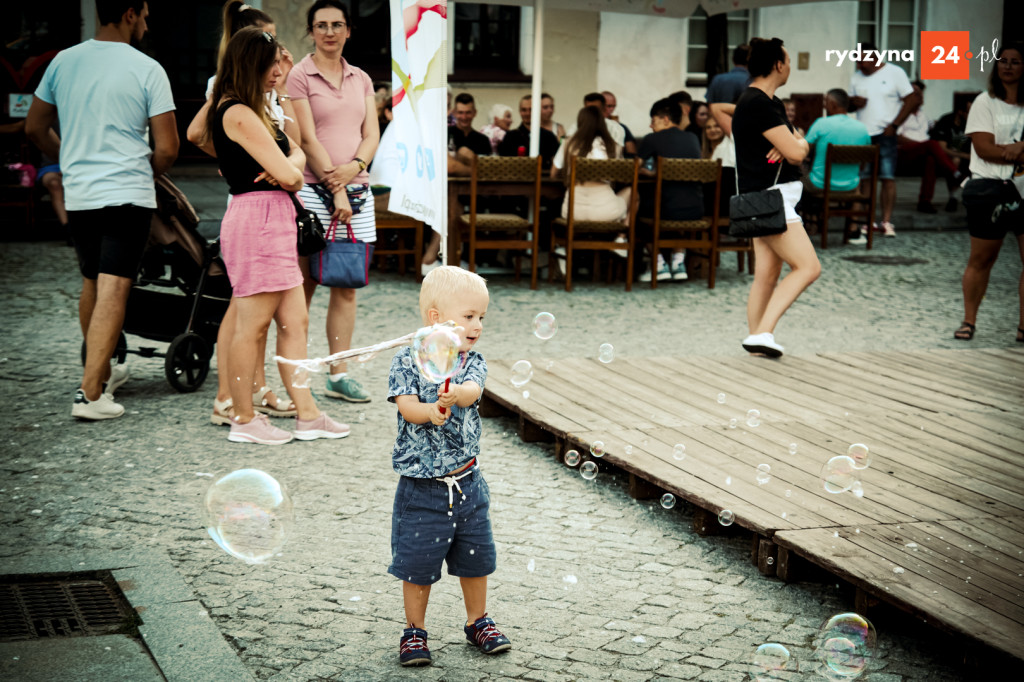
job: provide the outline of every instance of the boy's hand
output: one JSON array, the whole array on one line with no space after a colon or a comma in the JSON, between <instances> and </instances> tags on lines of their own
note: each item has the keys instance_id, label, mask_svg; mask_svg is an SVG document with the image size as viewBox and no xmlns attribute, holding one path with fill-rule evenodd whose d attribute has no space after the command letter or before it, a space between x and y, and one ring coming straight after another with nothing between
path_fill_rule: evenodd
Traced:
<instances>
[{"instance_id":1,"label":"boy's hand","mask_svg":"<svg viewBox=\"0 0 1024 682\"><path fill-rule=\"evenodd\" d=\"M440 402L430 403L429 411L430 421L436 426L442 426L451 413L450 409L443 413L439 410L441 406Z\"/></svg>"},{"instance_id":2,"label":"boy's hand","mask_svg":"<svg viewBox=\"0 0 1024 682\"><path fill-rule=\"evenodd\" d=\"M437 404L441 407L449 409L457 403L457 386L449 386L449 391L439 390Z\"/></svg>"}]
</instances>

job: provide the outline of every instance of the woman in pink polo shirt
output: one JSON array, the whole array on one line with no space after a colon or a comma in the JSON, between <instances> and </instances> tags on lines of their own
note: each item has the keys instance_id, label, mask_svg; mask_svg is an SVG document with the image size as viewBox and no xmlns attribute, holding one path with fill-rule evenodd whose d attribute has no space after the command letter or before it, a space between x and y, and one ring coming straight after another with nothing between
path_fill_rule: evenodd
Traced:
<instances>
[{"instance_id":1,"label":"woman in pink polo shirt","mask_svg":"<svg viewBox=\"0 0 1024 682\"><path fill-rule=\"evenodd\" d=\"M307 13L307 30L314 40L315 51L302 59L291 71L288 78L288 89L301 132L301 146L306 155L305 186L299 194L305 206L317 212L326 227L335 217L340 225L351 224L357 239L368 242L376 241L373 195L369 190L367 166L375 154L380 138L372 80L366 73L348 63L341 55L351 31L348 11L339 0L316 0ZM327 315L327 336L331 354L350 349L356 314L356 289L332 288ZM328 396L355 402L367 402L371 400L357 380L347 375L347 364L343 361L332 365L326 388ZM310 278L307 259L299 259L304 272L307 306L311 301L317 283Z\"/></svg>"}]
</instances>

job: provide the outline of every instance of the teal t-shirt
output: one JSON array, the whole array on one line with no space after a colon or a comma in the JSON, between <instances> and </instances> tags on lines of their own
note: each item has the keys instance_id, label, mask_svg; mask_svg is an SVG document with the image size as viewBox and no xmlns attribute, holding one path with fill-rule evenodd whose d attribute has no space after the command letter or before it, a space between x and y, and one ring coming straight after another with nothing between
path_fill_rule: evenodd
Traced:
<instances>
[{"instance_id":1,"label":"teal t-shirt","mask_svg":"<svg viewBox=\"0 0 1024 682\"><path fill-rule=\"evenodd\" d=\"M808 143L815 146L815 153L813 165L810 175L810 181L815 187L824 188L826 154L828 144L843 145L871 145L871 138L864 124L845 114L837 114L816 119L807 134L806 139ZM831 178L831 189L835 191L849 191L857 188L860 181L858 165L852 164L838 164L833 166Z\"/></svg>"}]
</instances>

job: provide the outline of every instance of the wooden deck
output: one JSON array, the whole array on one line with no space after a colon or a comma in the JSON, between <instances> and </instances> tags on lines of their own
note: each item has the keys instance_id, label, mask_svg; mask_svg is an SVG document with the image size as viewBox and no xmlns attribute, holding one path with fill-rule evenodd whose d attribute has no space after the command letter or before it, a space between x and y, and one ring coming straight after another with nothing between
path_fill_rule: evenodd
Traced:
<instances>
[{"instance_id":1,"label":"wooden deck","mask_svg":"<svg viewBox=\"0 0 1024 682\"><path fill-rule=\"evenodd\" d=\"M588 457L591 444L602 440L607 454L600 460L629 472L632 492L649 495L669 491L699 508L694 525L713 531L718 512L733 510L736 524L754 532L755 556L763 572L791 579L803 559L857 585L860 594L894 604L949 632L964 635L1018 659L1024 659L1024 351L1015 349L823 354L772 361L757 357L619 358L606 365L595 359L528 358L535 368L532 380L520 389L509 383L511 361L491 361L485 397L520 416L520 434L528 440L555 437L558 456L572 446ZM820 469L831 456L845 454L851 442L869 445L873 463L862 472L863 497L825 492ZM762 423L754 428L745 424L748 409L759 409ZM771 465L770 482L756 482L758 464ZM672 455L676 442L687 446L684 460Z\"/></svg>"}]
</instances>

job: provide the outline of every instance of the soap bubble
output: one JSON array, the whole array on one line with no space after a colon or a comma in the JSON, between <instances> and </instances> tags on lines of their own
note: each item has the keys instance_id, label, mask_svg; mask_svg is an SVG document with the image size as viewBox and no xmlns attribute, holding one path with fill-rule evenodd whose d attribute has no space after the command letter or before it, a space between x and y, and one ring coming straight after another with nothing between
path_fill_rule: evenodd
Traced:
<instances>
[{"instance_id":1,"label":"soap bubble","mask_svg":"<svg viewBox=\"0 0 1024 682\"><path fill-rule=\"evenodd\" d=\"M612 345L608 343L603 343L599 348L599 355L598 357L601 362L606 364L612 362L614 355L614 349Z\"/></svg>"},{"instance_id":2,"label":"soap bubble","mask_svg":"<svg viewBox=\"0 0 1024 682\"><path fill-rule=\"evenodd\" d=\"M296 366L292 374L292 378L291 383L293 388L305 389L310 387L310 381L309 372L304 366Z\"/></svg>"},{"instance_id":3,"label":"soap bubble","mask_svg":"<svg viewBox=\"0 0 1024 682\"><path fill-rule=\"evenodd\" d=\"M557 323L554 315L547 312L541 312L536 315L533 321L533 332L536 337L543 340L549 340L557 333Z\"/></svg>"},{"instance_id":4,"label":"soap bubble","mask_svg":"<svg viewBox=\"0 0 1024 682\"><path fill-rule=\"evenodd\" d=\"M718 516L718 520L721 525L726 527L732 525L735 519L735 515L732 511L727 509L723 509Z\"/></svg>"},{"instance_id":5,"label":"soap bubble","mask_svg":"<svg viewBox=\"0 0 1024 682\"><path fill-rule=\"evenodd\" d=\"M861 498L864 496L864 491L862 483L859 481L854 481L850 488L850 492L856 497Z\"/></svg>"},{"instance_id":6,"label":"soap bubble","mask_svg":"<svg viewBox=\"0 0 1024 682\"><path fill-rule=\"evenodd\" d=\"M462 342L455 330L447 326L423 327L417 331L412 344L412 354L413 360L421 374L430 382L439 384L459 371L466 357L458 351Z\"/></svg>"},{"instance_id":7,"label":"soap bubble","mask_svg":"<svg viewBox=\"0 0 1024 682\"><path fill-rule=\"evenodd\" d=\"M869 449L867 445L860 443L854 443L849 446L847 454L854 462L854 468L859 469L865 469L869 467L871 462L871 458Z\"/></svg>"},{"instance_id":8,"label":"soap bubble","mask_svg":"<svg viewBox=\"0 0 1024 682\"><path fill-rule=\"evenodd\" d=\"M673 458L676 460L683 460L686 455L686 446L681 443L676 443L673 449Z\"/></svg>"},{"instance_id":9,"label":"soap bubble","mask_svg":"<svg viewBox=\"0 0 1024 682\"><path fill-rule=\"evenodd\" d=\"M531 363L526 360L520 360L513 364L511 370L510 381L514 387L519 388L525 385L532 379L533 373L533 368Z\"/></svg>"},{"instance_id":10,"label":"soap bubble","mask_svg":"<svg viewBox=\"0 0 1024 682\"><path fill-rule=\"evenodd\" d=\"M725 404L726 400L726 394L720 392L717 396L716 400L717 400L718 404Z\"/></svg>"},{"instance_id":11,"label":"soap bubble","mask_svg":"<svg viewBox=\"0 0 1024 682\"><path fill-rule=\"evenodd\" d=\"M599 440L595 440L591 446L590 451L593 456L599 458L603 457L605 453L605 447L603 442Z\"/></svg>"},{"instance_id":12,"label":"soap bubble","mask_svg":"<svg viewBox=\"0 0 1024 682\"><path fill-rule=\"evenodd\" d=\"M738 422L737 418L733 418L729 420L728 426L731 430L737 428Z\"/></svg>"},{"instance_id":13,"label":"soap bubble","mask_svg":"<svg viewBox=\"0 0 1024 682\"><path fill-rule=\"evenodd\" d=\"M843 678L850 679L857 677L865 671L874 652L877 640L875 629L867 619L856 613L849 612L835 615L822 625L815 641L817 656L824 664L827 670Z\"/></svg>"},{"instance_id":14,"label":"soap bubble","mask_svg":"<svg viewBox=\"0 0 1024 682\"><path fill-rule=\"evenodd\" d=\"M294 520L292 501L283 486L269 474L255 469L241 469L223 476L209 487L204 498L203 521L211 538L227 553L250 564L263 563L280 552L291 530Z\"/></svg>"},{"instance_id":15,"label":"soap bubble","mask_svg":"<svg viewBox=\"0 0 1024 682\"><path fill-rule=\"evenodd\" d=\"M854 472L855 468L853 459L844 455L840 455L831 458L821 469L821 480L826 491L833 494L837 494L848 491L858 479Z\"/></svg>"},{"instance_id":16,"label":"soap bubble","mask_svg":"<svg viewBox=\"0 0 1024 682\"><path fill-rule=\"evenodd\" d=\"M758 464L756 478L758 484L763 485L769 482L771 478L770 472L771 468L767 463Z\"/></svg>"},{"instance_id":17,"label":"soap bubble","mask_svg":"<svg viewBox=\"0 0 1024 682\"><path fill-rule=\"evenodd\" d=\"M578 451L574 449L572 449L565 452L563 459L565 464L570 467L575 467L580 463L581 457Z\"/></svg>"},{"instance_id":18,"label":"soap bubble","mask_svg":"<svg viewBox=\"0 0 1024 682\"><path fill-rule=\"evenodd\" d=\"M760 414L759 410L752 409L747 412L746 417L746 422L747 426L752 427L756 427L760 425Z\"/></svg>"},{"instance_id":19,"label":"soap bubble","mask_svg":"<svg viewBox=\"0 0 1024 682\"><path fill-rule=\"evenodd\" d=\"M791 455L795 455L797 453L798 449L798 445L795 443L790 443L788 447L788 450Z\"/></svg>"},{"instance_id":20,"label":"soap bubble","mask_svg":"<svg viewBox=\"0 0 1024 682\"><path fill-rule=\"evenodd\" d=\"M527 389L526 391L523 391L522 395L524 399L529 399L530 395L530 393Z\"/></svg>"},{"instance_id":21,"label":"soap bubble","mask_svg":"<svg viewBox=\"0 0 1024 682\"><path fill-rule=\"evenodd\" d=\"M628 444L624 446L624 453L627 455L631 455L633 451L633 446Z\"/></svg>"},{"instance_id":22,"label":"soap bubble","mask_svg":"<svg viewBox=\"0 0 1024 682\"><path fill-rule=\"evenodd\" d=\"M759 646L753 655L749 672L752 679L758 682L768 682L772 680L783 679L774 673L785 670L790 660L790 652L783 645L776 643L767 643Z\"/></svg>"},{"instance_id":23,"label":"soap bubble","mask_svg":"<svg viewBox=\"0 0 1024 682\"><path fill-rule=\"evenodd\" d=\"M598 467L596 463L592 461L586 461L580 468L580 475L587 480L593 480L598 475Z\"/></svg>"},{"instance_id":24,"label":"soap bubble","mask_svg":"<svg viewBox=\"0 0 1024 682\"><path fill-rule=\"evenodd\" d=\"M670 493L666 493L661 496L660 502L662 507L666 509L670 509L674 507L676 503L676 497Z\"/></svg>"}]
</instances>

